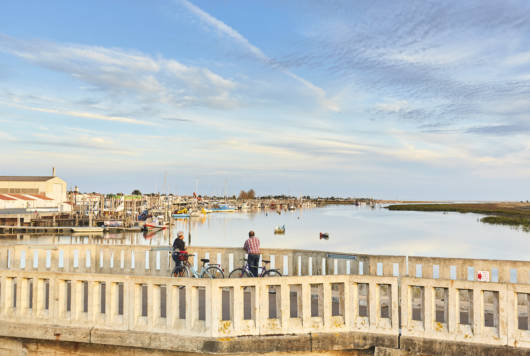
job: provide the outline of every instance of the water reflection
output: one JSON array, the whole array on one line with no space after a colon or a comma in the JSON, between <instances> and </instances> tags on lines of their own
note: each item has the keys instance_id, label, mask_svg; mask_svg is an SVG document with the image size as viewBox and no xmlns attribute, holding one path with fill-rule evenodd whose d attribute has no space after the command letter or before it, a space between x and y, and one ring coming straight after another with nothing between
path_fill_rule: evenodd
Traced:
<instances>
[{"instance_id":1,"label":"water reflection","mask_svg":"<svg viewBox=\"0 0 530 356\"><path fill-rule=\"evenodd\" d=\"M254 230L265 248L291 248L375 254L479 258L529 260L528 253L530 249L530 234L504 226L483 224L478 220L481 216L474 214L397 211L391 211L381 208L374 209L354 206L331 206L323 208L317 208L283 212L279 215L275 212L231 213L212 214L198 218L176 220L171 231L167 230L154 233L144 237L143 233L90 234L61 236L41 235L21 235L1 238L0 244L22 243L27 244L91 244L169 246L179 230L184 232L188 244L188 233L191 232L191 244L198 246L242 247L249 230ZM284 225L286 230L284 235L274 235L274 227ZM319 239L320 232L329 232L329 240Z\"/></svg>"}]
</instances>

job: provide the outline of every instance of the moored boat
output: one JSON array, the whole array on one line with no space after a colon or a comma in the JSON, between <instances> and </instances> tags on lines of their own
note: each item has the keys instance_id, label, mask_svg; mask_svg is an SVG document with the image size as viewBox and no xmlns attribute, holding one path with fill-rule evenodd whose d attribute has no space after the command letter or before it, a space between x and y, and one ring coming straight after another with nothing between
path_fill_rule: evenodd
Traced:
<instances>
[{"instance_id":1,"label":"moored boat","mask_svg":"<svg viewBox=\"0 0 530 356\"><path fill-rule=\"evenodd\" d=\"M172 217L176 219L189 218L190 216L190 214L184 213L175 213L177 214L172 214Z\"/></svg>"},{"instance_id":2,"label":"moored boat","mask_svg":"<svg viewBox=\"0 0 530 356\"><path fill-rule=\"evenodd\" d=\"M220 205L219 207L212 209L212 212L235 212L236 210L235 208L228 205Z\"/></svg>"},{"instance_id":3,"label":"moored boat","mask_svg":"<svg viewBox=\"0 0 530 356\"><path fill-rule=\"evenodd\" d=\"M176 210L172 215L172 217L176 219L183 218L189 218L190 216L190 214L187 208L182 208L184 209Z\"/></svg>"},{"instance_id":4,"label":"moored boat","mask_svg":"<svg viewBox=\"0 0 530 356\"><path fill-rule=\"evenodd\" d=\"M163 225L156 223L147 223L145 224L144 225L144 231L153 230L165 230L167 227L164 225Z\"/></svg>"},{"instance_id":5,"label":"moored boat","mask_svg":"<svg viewBox=\"0 0 530 356\"><path fill-rule=\"evenodd\" d=\"M285 232L285 225L281 226L276 226L274 230L274 233L277 234L284 234Z\"/></svg>"}]
</instances>

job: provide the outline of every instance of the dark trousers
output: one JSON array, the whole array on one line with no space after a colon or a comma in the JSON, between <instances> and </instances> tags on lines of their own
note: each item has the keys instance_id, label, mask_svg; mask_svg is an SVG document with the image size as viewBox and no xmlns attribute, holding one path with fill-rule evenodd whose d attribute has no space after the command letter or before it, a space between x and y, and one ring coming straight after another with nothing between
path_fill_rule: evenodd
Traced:
<instances>
[{"instance_id":1,"label":"dark trousers","mask_svg":"<svg viewBox=\"0 0 530 356\"><path fill-rule=\"evenodd\" d=\"M259 254L248 254L248 262L249 268L255 278L256 277L258 276L258 267L260 256Z\"/></svg>"}]
</instances>

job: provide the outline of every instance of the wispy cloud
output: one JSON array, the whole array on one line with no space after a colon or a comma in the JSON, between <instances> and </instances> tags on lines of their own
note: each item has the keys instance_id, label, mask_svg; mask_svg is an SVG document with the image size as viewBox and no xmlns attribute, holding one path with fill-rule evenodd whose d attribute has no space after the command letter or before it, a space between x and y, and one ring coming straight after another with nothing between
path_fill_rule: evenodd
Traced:
<instances>
[{"instance_id":1,"label":"wispy cloud","mask_svg":"<svg viewBox=\"0 0 530 356\"><path fill-rule=\"evenodd\" d=\"M155 58L137 51L130 51L117 48L109 48L76 44L64 44L37 40L31 41L19 39L0 34L0 52L8 53L40 66L56 71L68 74L75 78L96 88L115 95L134 95L139 100L147 102L161 102L179 107L192 106L206 106L219 108L236 106L237 102L230 94L237 85L234 81L223 77L206 68L185 65L173 59L167 59L159 56Z\"/></svg>"},{"instance_id":2,"label":"wispy cloud","mask_svg":"<svg viewBox=\"0 0 530 356\"><path fill-rule=\"evenodd\" d=\"M253 44L236 30L220 20L214 17L200 8L196 6L187 0L178 0L178 3L180 3L207 25L213 28L223 35L227 36L238 43L251 53L254 57L268 65L280 71L300 83L307 88L317 96L321 104L327 109L333 111L339 111L340 109L337 104L328 98L327 97L325 90L296 74L284 67L279 63L274 61L261 50Z\"/></svg>"},{"instance_id":3,"label":"wispy cloud","mask_svg":"<svg viewBox=\"0 0 530 356\"><path fill-rule=\"evenodd\" d=\"M459 3L410 1L388 3L383 8L379 2L362 2L337 1L332 5L313 2L309 4L313 17L307 20L307 40L292 53L279 60L286 67L295 66L310 71L317 71L345 85L354 80L357 89L374 97L380 102L399 93L402 100L423 102L423 106L415 106L413 110L393 110L396 106L386 102L378 108L397 118L414 119L421 125L429 123L489 120L489 115L483 104L504 98L508 101L516 101L530 94L530 65L526 35L530 30L530 6L525 1L513 1L502 3L471 1ZM314 16L322 11L326 12L327 16ZM497 107L508 111L510 105Z\"/></svg>"},{"instance_id":4,"label":"wispy cloud","mask_svg":"<svg viewBox=\"0 0 530 356\"><path fill-rule=\"evenodd\" d=\"M108 121L125 123L129 124L142 125L152 126L157 125L156 123L133 119L131 118L104 115L95 113L64 110L48 108L26 106L21 104L5 103L7 105L20 109L53 114L64 116L69 116L87 119L100 120Z\"/></svg>"},{"instance_id":5,"label":"wispy cloud","mask_svg":"<svg viewBox=\"0 0 530 356\"><path fill-rule=\"evenodd\" d=\"M530 134L530 124L526 123L521 123L519 124L503 124L483 126L478 126L469 128L464 132L468 133L497 136L504 136L522 134L526 135Z\"/></svg>"}]
</instances>

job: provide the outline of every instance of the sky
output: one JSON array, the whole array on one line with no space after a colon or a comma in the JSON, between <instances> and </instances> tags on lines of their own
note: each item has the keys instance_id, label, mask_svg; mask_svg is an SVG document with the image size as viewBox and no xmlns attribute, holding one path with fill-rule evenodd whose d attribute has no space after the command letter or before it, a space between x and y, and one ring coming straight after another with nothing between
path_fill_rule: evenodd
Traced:
<instances>
[{"instance_id":1,"label":"sky","mask_svg":"<svg viewBox=\"0 0 530 356\"><path fill-rule=\"evenodd\" d=\"M530 4L527 0L409 1L325 1L129 0L53 1L27 0L3 2L0 17L0 175L50 175L53 166L70 187L77 186L83 192L167 192L179 194L233 194L253 188L258 195L276 194L367 197L410 200L530 200Z\"/></svg>"}]
</instances>

